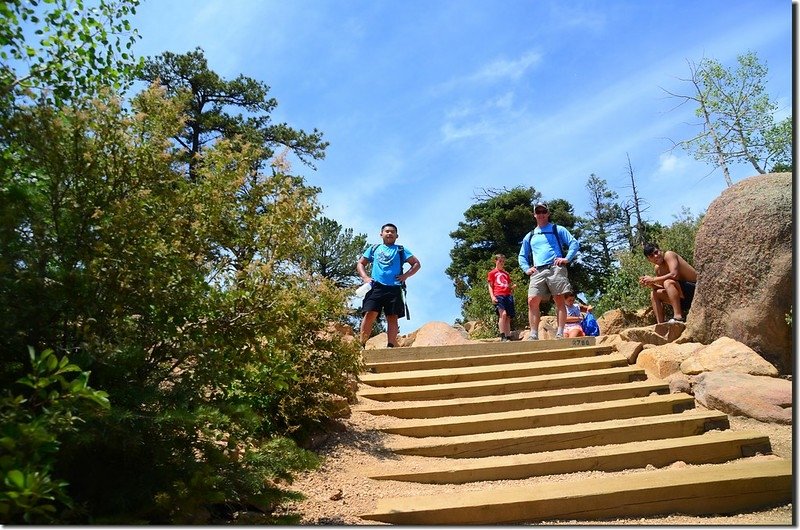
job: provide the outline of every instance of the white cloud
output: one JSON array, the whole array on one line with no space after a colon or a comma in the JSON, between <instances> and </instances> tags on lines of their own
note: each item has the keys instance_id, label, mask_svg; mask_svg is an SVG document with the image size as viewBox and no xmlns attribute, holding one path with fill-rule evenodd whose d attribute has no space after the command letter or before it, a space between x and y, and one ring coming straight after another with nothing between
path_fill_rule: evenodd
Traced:
<instances>
[{"instance_id":1,"label":"white cloud","mask_svg":"<svg viewBox=\"0 0 800 530\"><path fill-rule=\"evenodd\" d=\"M472 82L493 83L508 80L518 80L531 68L540 63L542 57L539 52L529 51L517 59L497 59L479 69L478 71L466 78L466 82Z\"/></svg>"},{"instance_id":2,"label":"white cloud","mask_svg":"<svg viewBox=\"0 0 800 530\"><path fill-rule=\"evenodd\" d=\"M658 167L655 174L659 175L668 176L685 170L688 166L688 160L684 157L677 156L671 152L663 153L659 156Z\"/></svg>"},{"instance_id":3,"label":"white cloud","mask_svg":"<svg viewBox=\"0 0 800 530\"><path fill-rule=\"evenodd\" d=\"M539 52L528 50L516 59L499 58L479 67L472 73L449 80L432 87L431 92L433 96L440 96L457 90L463 92L476 85L490 85L518 81L530 70L541 62L543 56Z\"/></svg>"},{"instance_id":4,"label":"white cloud","mask_svg":"<svg viewBox=\"0 0 800 530\"><path fill-rule=\"evenodd\" d=\"M514 110L514 101L515 97L513 92L509 91L475 104L464 103L446 110L445 115L445 121L439 129L444 143L450 142L467 138L482 136L493 136L502 134L505 128L502 124L508 121Z\"/></svg>"}]
</instances>

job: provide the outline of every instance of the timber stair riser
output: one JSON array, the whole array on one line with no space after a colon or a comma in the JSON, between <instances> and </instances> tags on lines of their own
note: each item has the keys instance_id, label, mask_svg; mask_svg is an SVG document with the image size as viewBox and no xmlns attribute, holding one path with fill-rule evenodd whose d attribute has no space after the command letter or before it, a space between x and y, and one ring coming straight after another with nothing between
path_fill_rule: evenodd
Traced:
<instances>
[{"instance_id":1,"label":"timber stair riser","mask_svg":"<svg viewBox=\"0 0 800 530\"><path fill-rule=\"evenodd\" d=\"M648 396L653 393L662 394L669 394L669 384L661 382L637 381L629 383L592 387L513 394L508 395L457 399L408 404L403 406L368 409L361 409L375 415L385 415L399 418L410 419L437 418L451 416L457 416L540 408L546 408L561 405L572 405Z\"/></svg>"},{"instance_id":2,"label":"timber stair riser","mask_svg":"<svg viewBox=\"0 0 800 530\"><path fill-rule=\"evenodd\" d=\"M396 524L454 525L463 524L500 524L557 520L589 520L637 517L675 513L694 514L734 513L791 502L793 493L792 466L789 460L773 460L764 462L734 462L708 468L644 471L634 476L611 476L549 483L536 487L497 489L490 492L466 491L457 495L412 497L379 500L377 508L373 513L362 515L365 519Z\"/></svg>"},{"instance_id":3,"label":"timber stair riser","mask_svg":"<svg viewBox=\"0 0 800 530\"><path fill-rule=\"evenodd\" d=\"M407 401L502 395L514 393L556 389L596 386L646 380L647 376L645 370L628 366L623 367L570 373L465 383L456 383L437 385L428 385L408 388L396 387L381 389L363 390L359 392L359 396L378 401Z\"/></svg>"},{"instance_id":4,"label":"timber stair riser","mask_svg":"<svg viewBox=\"0 0 800 530\"><path fill-rule=\"evenodd\" d=\"M545 454L541 453L455 460L448 458L447 462L428 465L424 471L413 472L399 470L374 473L369 477L378 480L393 480L437 484L458 484L481 481L525 479L530 477L592 471L613 472L650 466L664 467L679 461L694 465L725 462L758 454L769 454L771 450L769 438L757 433L715 431L701 435L665 440L656 440L587 448L581 455L576 457L572 451L553 451Z\"/></svg>"},{"instance_id":5,"label":"timber stair riser","mask_svg":"<svg viewBox=\"0 0 800 530\"><path fill-rule=\"evenodd\" d=\"M450 368L472 367L554 360L579 358L610 354L614 351L612 346L593 346L566 350L550 350L496 354L479 356L456 357L437 359L422 359L399 361L376 361L364 363L367 371L374 373L381 373Z\"/></svg>"},{"instance_id":6,"label":"timber stair riser","mask_svg":"<svg viewBox=\"0 0 800 530\"><path fill-rule=\"evenodd\" d=\"M432 370L401 372L386 374L366 374L361 376L361 382L376 387L414 386L472 382L479 381L516 378L566 373L628 366L627 358L618 354L611 354L595 357L560 360L540 361L518 364L506 364L488 367L451 368Z\"/></svg>"},{"instance_id":7,"label":"timber stair riser","mask_svg":"<svg viewBox=\"0 0 800 530\"><path fill-rule=\"evenodd\" d=\"M629 420L618 420L494 433L448 437L439 442L392 444L388 446L395 453L413 455L458 458L469 458L551 451L665 438L672 438L697 435L711 430L730 428L727 415L715 411L703 412L689 412Z\"/></svg>"},{"instance_id":8,"label":"timber stair riser","mask_svg":"<svg viewBox=\"0 0 800 530\"><path fill-rule=\"evenodd\" d=\"M401 426L382 428L385 432L413 437L450 436L517 430L602 421L607 420L671 414L694 408L694 397L687 394L670 394L605 402L589 405L574 405L535 410L527 410L428 420L409 420Z\"/></svg>"},{"instance_id":9,"label":"timber stair riser","mask_svg":"<svg viewBox=\"0 0 800 530\"><path fill-rule=\"evenodd\" d=\"M591 347L596 345L596 337L583 337L579 339L573 339L551 340L474 343L459 345L437 346L417 346L397 348L367 349L362 351L362 356L366 364L377 362L391 362L413 360L445 359L459 357L481 357L498 354L529 352L548 350L560 350L564 351L568 349Z\"/></svg>"},{"instance_id":10,"label":"timber stair riser","mask_svg":"<svg viewBox=\"0 0 800 530\"><path fill-rule=\"evenodd\" d=\"M561 520L589 520L638 517L677 513L690 514L736 513L792 502L793 486L791 461L770 456L770 438L758 433L731 432L726 413L694 409L694 398L685 394L670 394L667 382L650 379L642 369L628 365L625 358L591 339L584 341L573 340L480 344L446 347L398 348L364 353L364 361L373 373L363 375L359 396L374 403L365 411L379 417L390 439L383 445L396 455L391 464L367 471L372 479L438 484L466 484L477 481L543 479L525 487L475 489L468 486L451 493L379 500L375 510L361 518L397 524L498 524ZM548 476L568 476L550 481ZM402 455L429 457L408 459Z\"/></svg>"}]
</instances>

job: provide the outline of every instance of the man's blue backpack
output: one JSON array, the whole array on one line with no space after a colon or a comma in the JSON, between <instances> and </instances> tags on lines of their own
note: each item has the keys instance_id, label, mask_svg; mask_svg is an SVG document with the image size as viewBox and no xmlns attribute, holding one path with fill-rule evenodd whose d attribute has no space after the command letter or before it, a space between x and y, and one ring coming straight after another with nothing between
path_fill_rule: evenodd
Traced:
<instances>
[{"instance_id":1,"label":"man's blue backpack","mask_svg":"<svg viewBox=\"0 0 800 530\"><path fill-rule=\"evenodd\" d=\"M591 312L588 312L584 318L581 322L581 327L583 331L586 336L600 336L600 331L599 326L594 316Z\"/></svg>"}]
</instances>

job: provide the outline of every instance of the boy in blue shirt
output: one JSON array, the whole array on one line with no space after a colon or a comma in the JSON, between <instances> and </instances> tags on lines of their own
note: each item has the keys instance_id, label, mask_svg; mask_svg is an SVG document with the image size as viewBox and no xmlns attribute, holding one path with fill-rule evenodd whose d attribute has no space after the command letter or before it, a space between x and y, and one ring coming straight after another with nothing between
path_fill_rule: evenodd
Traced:
<instances>
[{"instance_id":1,"label":"boy in blue shirt","mask_svg":"<svg viewBox=\"0 0 800 530\"><path fill-rule=\"evenodd\" d=\"M380 235L384 243L367 248L357 263L357 271L363 282L372 285L372 289L365 295L362 305L363 317L360 330L360 341L363 346L369 338L374 323L380 312L383 311L387 321L388 348L397 345L397 337L399 329L398 318L405 316L405 309L402 297L402 283L417 272L422 265L409 249L394 244L398 237L397 227L393 224L388 223L382 226ZM403 274L400 254L402 248L404 261L410 264L411 268ZM367 274L366 267L367 263L372 263L371 276Z\"/></svg>"}]
</instances>

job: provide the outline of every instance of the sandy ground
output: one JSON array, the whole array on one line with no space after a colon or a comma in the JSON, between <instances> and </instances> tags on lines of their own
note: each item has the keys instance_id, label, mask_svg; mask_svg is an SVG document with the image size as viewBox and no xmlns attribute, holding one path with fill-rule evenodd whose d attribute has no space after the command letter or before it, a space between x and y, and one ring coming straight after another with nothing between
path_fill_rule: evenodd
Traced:
<instances>
[{"instance_id":1,"label":"sandy ground","mask_svg":"<svg viewBox=\"0 0 800 530\"><path fill-rule=\"evenodd\" d=\"M303 493L307 499L290 505L290 511L301 516L300 525L373 525L382 523L361 519L358 515L372 512L379 498L424 495L470 490L484 490L532 485L546 481L571 480L600 473L591 472L516 480L489 481L458 485L421 484L397 481L382 481L366 478L371 470L401 461L409 468L423 469L434 460L429 457L395 455L384 447L385 443L398 439L397 435L387 434L374 429L403 421L384 416L375 416L362 411L367 406L380 406L382 404L361 399L354 407L351 417L341 421L344 430L332 434L317 451L325 458L320 469L300 475L289 488ZM593 521L549 521L543 524L562 525L767 525L775 526L793 525L793 505L787 505L730 516L689 516L678 514L655 517ZM768 424L751 419L731 416L731 430L749 430L768 435L772 445L773 454L753 457L758 458L792 458L792 426ZM642 470L632 470L619 473L636 473Z\"/></svg>"}]
</instances>

